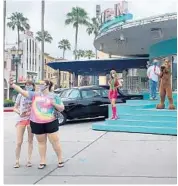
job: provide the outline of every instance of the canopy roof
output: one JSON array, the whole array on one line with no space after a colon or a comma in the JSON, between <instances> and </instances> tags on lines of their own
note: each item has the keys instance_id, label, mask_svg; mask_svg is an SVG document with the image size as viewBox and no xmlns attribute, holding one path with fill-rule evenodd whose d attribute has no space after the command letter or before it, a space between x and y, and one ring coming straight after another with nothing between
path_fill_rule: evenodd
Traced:
<instances>
[{"instance_id":1,"label":"canopy roof","mask_svg":"<svg viewBox=\"0 0 178 186\"><path fill-rule=\"evenodd\" d=\"M117 72L121 72L126 69L133 68L146 68L147 62L150 59L146 58L120 58L118 59L102 59L88 60L68 61L62 61L51 62L47 64L47 65L56 70L58 69L62 71L66 71L80 75L105 75L109 73L112 69L116 70Z\"/></svg>"}]
</instances>

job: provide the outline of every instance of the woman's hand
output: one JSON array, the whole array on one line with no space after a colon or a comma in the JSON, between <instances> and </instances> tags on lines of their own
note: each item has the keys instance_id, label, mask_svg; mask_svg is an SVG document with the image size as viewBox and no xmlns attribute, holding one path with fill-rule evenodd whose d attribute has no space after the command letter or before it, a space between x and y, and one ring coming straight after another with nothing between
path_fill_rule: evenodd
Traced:
<instances>
[{"instance_id":1,"label":"woman's hand","mask_svg":"<svg viewBox=\"0 0 178 186\"><path fill-rule=\"evenodd\" d=\"M15 84L14 83L13 77L10 75L9 83L10 87L17 91L17 92L22 94L24 97L28 97L29 95L28 96L28 91L23 90L21 87Z\"/></svg>"},{"instance_id":2,"label":"woman's hand","mask_svg":"<svg viewBox=\"0 0 178 186\"><path fill-rule=\"evenodd\" d=\"M13 89L14 80L12 76L10 76L9 83L10 87L12 87Z\"/></svg>"},{"instance_id":3,"label":"woman's hand","mask_svg":"<svg viewBox=\"0 0 178 186\"><path fill-rule=\"evenodd\" d=\"M64 109L64 105L62 104L56 104L55 100L52 100L51 104L59 111L62 112Z\"/></svg>"}]
</instances>

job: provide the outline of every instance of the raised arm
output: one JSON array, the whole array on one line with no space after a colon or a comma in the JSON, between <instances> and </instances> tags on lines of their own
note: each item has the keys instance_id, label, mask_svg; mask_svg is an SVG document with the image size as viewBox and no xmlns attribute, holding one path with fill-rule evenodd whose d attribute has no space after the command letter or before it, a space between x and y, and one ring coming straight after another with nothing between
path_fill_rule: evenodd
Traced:
<instances>
[{"instance_id":1,"label":"raised arm","mask_svg":"<svg viewBox=\"0 0 178 186\"><path fill-rule=\"evenodd\" d=\"M29 97L28 91L23 90L21 87L13 83L13 81L14 81L12 77L11 76L9 83L11 88L12 88L17 91L17 92L21 94L25 97Z\"/></svg>"},{"instance_id":2,"label":"raised arm","mask_svg":"<svg viewBox=\"0 0 178 186\"><path fill-rule=\"evenodd\" d=\"M116 89L117 88L118 88L122 86L119 79L117 79Z\"/></svg>"}]
</instances>

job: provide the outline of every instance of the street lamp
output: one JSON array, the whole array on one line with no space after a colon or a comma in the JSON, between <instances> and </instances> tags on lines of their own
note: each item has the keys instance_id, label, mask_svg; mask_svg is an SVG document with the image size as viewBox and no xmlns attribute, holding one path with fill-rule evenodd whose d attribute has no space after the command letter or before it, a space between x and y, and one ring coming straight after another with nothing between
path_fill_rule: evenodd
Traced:
<instances>
[{"instance_id":1,"label":"street lamp","mask_svg":"<svg viewBox=\"0 0 178 186\"><path fill-rule=\"evenodd\" d=\"M12 57L12 62L15 64L16 68L16 82L17 84L18 74L18 64L22 63L21 62L21 57L23 53L23 51L21 50L12 49L11 51Z\"/></svg>"}]
</instances>

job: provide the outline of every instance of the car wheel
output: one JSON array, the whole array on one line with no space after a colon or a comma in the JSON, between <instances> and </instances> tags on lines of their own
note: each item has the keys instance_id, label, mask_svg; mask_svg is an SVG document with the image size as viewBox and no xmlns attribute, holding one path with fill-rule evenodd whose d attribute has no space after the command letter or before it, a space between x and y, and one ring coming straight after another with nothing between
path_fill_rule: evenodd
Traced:
<instances>
[{"instance_id":1,"label":"car wheel","mask_svg":"<svg viewBox=\"0 0 178 186\"><path fill-rule=\"evenodd\" d=\"M66 122L67 118L66 114L62 112L63 113L59 113L58 116L58 120L59 126L64 125Z\"/></svg>"}]
</instances>

